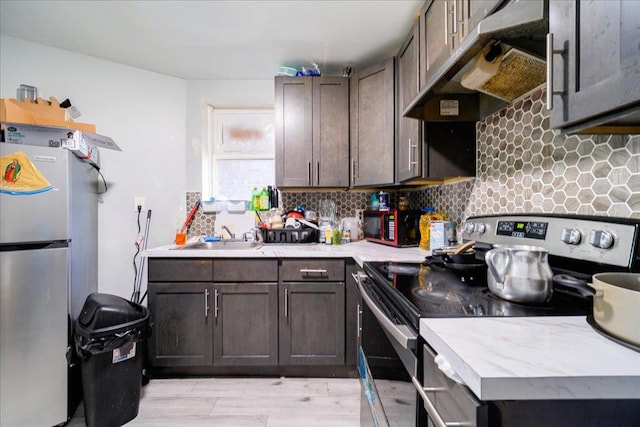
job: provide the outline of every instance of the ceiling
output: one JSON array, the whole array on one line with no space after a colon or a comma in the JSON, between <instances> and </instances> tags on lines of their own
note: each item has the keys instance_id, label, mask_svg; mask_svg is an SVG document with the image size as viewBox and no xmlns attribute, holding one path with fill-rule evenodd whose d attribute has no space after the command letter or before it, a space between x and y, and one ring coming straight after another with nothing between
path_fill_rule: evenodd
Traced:
<instances>
[{"instance_id":1,"label":"ceiling","mask_svg":"<svg viewBox=\"0 0 640 427\"><path fill-rule=\"evenodd\" d=\"M414 22L423 0L289 1L16 1L0 0L0 30L2 34L68 50L180 78L192 80L223 79L271 79L282 65L298 68L316 63L324 75L341 75L343 67L361 68L394 55Z\"/></svg>"}]
</instances>

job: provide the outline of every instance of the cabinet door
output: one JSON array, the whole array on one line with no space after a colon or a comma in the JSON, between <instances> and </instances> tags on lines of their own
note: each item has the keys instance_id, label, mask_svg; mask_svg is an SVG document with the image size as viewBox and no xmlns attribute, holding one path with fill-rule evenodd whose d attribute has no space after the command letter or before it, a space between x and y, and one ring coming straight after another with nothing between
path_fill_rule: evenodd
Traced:
<instances>
[{"instance_id":1,"label":"cabinet door","mask_svg":"<svg viewBox=\"0 0 640 427\"><path fill-rule=\"evenodd\" d=\"M433 77L437 70L444 64L451 54L452 48L451 44L453 40L452 31L452 13L454 0L427 0L422 8L420 16L420 31L422 56L420 60L420 88L424 87L429 79Z\"/></svg>"},{"instance_id":2,"label":"cabinet door","mask_svg":"<svg viewBox=\"0 0 640 427\"><path fill-rule=\"evenodd\" d=\"M306 187L311 185L312 181L312 95L313 88L312 77L276 77L275 81L276 163L276 184L280 187Z\"/></svg>"},{"instance_id":3,"label":"cabinet door","mask_svg":"<svg viewBox=\"0 0 640 427\"><path fill-rule=\"evenodd\" d=\"M258 366L278 365L278 320L277 283L250 283L232 284L214 284L213 316L214 320L214 366Z\"/></svg>"},{"instance_id":4,"label":"cabinet door","mask_svg":"<svg viewBox=\"0 0 640 427\"><path fill-rule=\"evenodd\" d=\"M153 366L203 366L212 364L212 322L210 309L211 283L149 283L148 290L150 317L152 328L152 333L149 344L150 361Z\"/></svg>"},{"instance_id":5,"label":"cabinet door","mask_svg":"<svg viewBox=\"0 0 640 427\"><path fill-rule=\"evenodd\" d=\"M424 168L423 173L426 178L440 179L464 176L475 176L476 172L476 127L474 122L466 122L448 123L425 123L425 142L426 150L423 160Z\"/></svg>"},{"instance_id":6,"label":"cabinet door","mask_svg":"<svg viewBox=\"0 0 640 427\"><path fill-rule=\"evenodd\" d=\"M344 282L328 282L324 283L285 283L280 285L280 352L280 365L341 365L345 363L345 303Z\"/></svg>"},{"instance_id":7,"label":"cabinet door","mask_svg":"<svg viewBox=\"0 0 640 427\"><path fill-rule=\"evenodd\" d=\"M558 50L565 49L565 53L553 55L553 72L552 85L553 91L561 91L562 95L553 95L553 107L550 113L550 124L552 128L558 128L610 113L614 113L616 109L640 103L640 78L638 58L640 57L640 9L637 2L624 0L576 1L550 1L549 23L550 32L553 36L553 49Z\"/></svg>"},{"instance_id":8,"label":"cabinet door","mask_svg":"<svg viewBox=\"0 0 640 427\"><path fill-rule=\"evenodd\" d=\"M455 40L456 40L455 47L459 47L471 30L475 28L479 23L483 19L494 11L503 0L454 0L454 14L456 21L455 31L456 35Z\"/></svg>"},{"instance_id":9,"label":"cabinet door","mask_svg":"<svg viewBox=\"0 0 640 427\"><path fill-rule=\"evenodd\" d=\"M398 84L397 99L398 109L397 113L398 119L398 135L396 141L396 181L401 182L419 176L421 172L420 164L421 152L421 121L413 118L403 117L402 112L407 105L414 99L418 92L419 78L419 23L416 22L400 49L397 58L397 74Z\"/></svg>"},{"instance_id":10,"label":"cabinet door","mask_svg":"<svg viewBox=\"0 0 640 427\"><path fill-rule=\"evenodd\" d=\"M349 90L348 79L339 77L314 77L313 82L313 169L312 186L329 187L349 187Z\"/></svg>"},{"instance_id":11,"label":"cabinet door","mask_svg":"<svg viewBox=\"0 0 640 427\"><path fill-rule=\"evenodd\" d=\"M368 68L356 73L352 78L350 86L351 95L350 100L352 185L356 186L393 184L394 180L394 96L394 59L390 58L382 63Z\"/></svg>"}]
</instances>

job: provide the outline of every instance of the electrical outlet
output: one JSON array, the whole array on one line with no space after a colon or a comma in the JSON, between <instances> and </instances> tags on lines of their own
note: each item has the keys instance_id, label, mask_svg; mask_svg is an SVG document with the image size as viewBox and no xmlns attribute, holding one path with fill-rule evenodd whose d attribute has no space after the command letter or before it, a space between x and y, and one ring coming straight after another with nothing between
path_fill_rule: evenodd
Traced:
<instances>
[{"instance_id":1,"label":"electrical outlet","mask_svg":"<svg viewBox=\"0 0 640 427\"><path fill-rule=\"evenodd\" d=\"M141 208L141 211L145 211L145 199L144 197L136 196L134 199L134 211L137 212L138 212L138 206L142 207Z\"/></svg>"},{"instance_id":2,"label":"electrical outlet","mask_svg":"<svg viewBox=\"0 0 640 427\"><path fill-rule=\"evenodd\" d=\"M355 210L355 215L359 222L362 224L363 222L364 216L363 218L364 212L364 210L358 209Z\"/></svg>"}]
</instances>

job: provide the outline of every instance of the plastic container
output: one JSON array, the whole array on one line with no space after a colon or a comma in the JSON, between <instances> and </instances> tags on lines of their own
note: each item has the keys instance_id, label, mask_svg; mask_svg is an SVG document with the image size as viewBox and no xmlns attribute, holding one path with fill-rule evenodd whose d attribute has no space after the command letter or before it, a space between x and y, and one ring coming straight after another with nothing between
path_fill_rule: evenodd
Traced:
<instances>
[{"instance_id":1,"label":"plastic container","mask_svg":"<svg viewBox=\"0 0 640 427\"><path fill-rule=\"evenodd\" d=\"M123 425L136 417L138 413L141 387L143 378L143 359L146 352L146 339L149 335L149 313L147 308L114 295L94 293L87 297L81 313L75 323L75 346L81 361L81 375L82 379L85 420L88 427L106 427Z\"/></svg>"},{"instance_id":2,"label":"plastic container","mask_svg":"<svg viewBox=\"0 0 640 427\"><path fill-rule=\"evenodd\" d=\"M421 210L423 214L420 218L419 222L420 236L420 241L419 245L420 249L426 250L430 250L430 221L443 221L443 216L435 211L435 209L431 205Z\"/></svg>"}]
</instances>

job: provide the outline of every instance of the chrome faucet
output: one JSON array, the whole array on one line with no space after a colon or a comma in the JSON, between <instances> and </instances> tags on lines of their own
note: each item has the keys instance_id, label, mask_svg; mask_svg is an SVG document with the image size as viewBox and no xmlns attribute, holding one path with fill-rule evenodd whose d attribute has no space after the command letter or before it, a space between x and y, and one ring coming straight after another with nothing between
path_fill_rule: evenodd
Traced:
<instances>
[{"instance_id":1,"label":"chrome faucet","mask_svg":"<svg viewBox=\"0 0 640 427\"><path fill-rule=\"evenodd\" d=\"M235 239L235 234L231 232L229 228L225 225L222 225L221 228L228 233L231 239Z\"/></svg>"}]
</instances>

